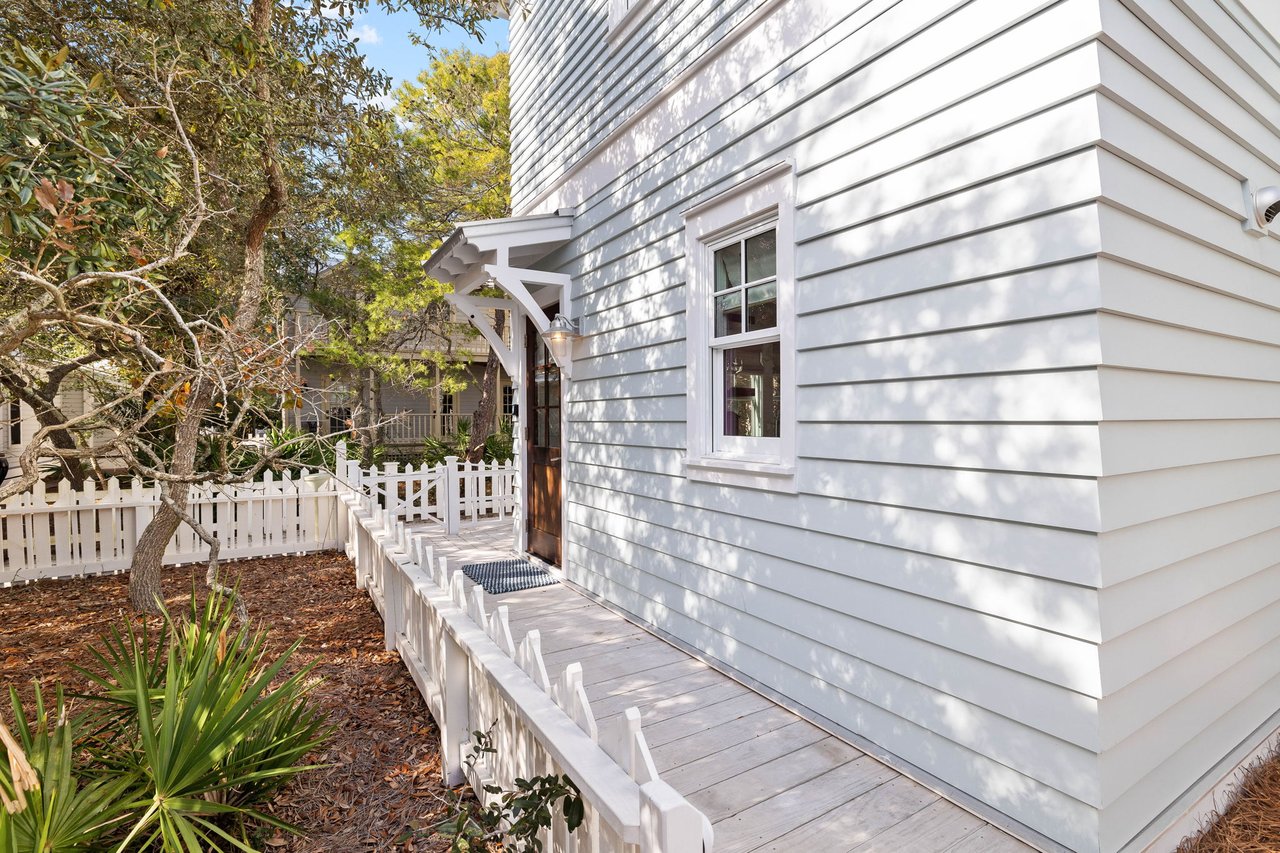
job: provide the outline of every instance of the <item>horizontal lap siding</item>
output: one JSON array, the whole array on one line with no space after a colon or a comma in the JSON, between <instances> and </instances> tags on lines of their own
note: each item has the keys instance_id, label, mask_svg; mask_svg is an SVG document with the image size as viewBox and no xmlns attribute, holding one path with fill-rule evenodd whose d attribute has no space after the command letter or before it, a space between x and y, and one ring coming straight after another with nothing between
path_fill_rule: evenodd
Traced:
<instances>
[{"instance_id":1,"label":"horizontal lap siding","mask_svg":"<svg viewBox=\"0 0 1280 853\"><path fill-rule=\"evenodd\" d=\"M626 40L611 47L606 39L609 0L530 5L527 13L515 10L510 34L513 51L512 88L513 207L518 210L541 189L653 97L669 81L720 40L764 1L754 0L649 0L654 10ZM610 98L597 97L602 88L612 93Z\"/></svg>"},{"instance_id":2,"label":"horizontal lap siding","mask_svg":"<svg viewBox=\"0 0 1280 853\"><path fill-rule=\"evenodd\" d=\"M1196 0L1181 3L1105 0L1100 110L1103 258L1099 260L1102 299L1101 444L1102 652L1102 833L1106 849L1138 848L1208 789L1260 736L1280 705L1280 292L1280 241L1243 231L1242 177L1259 186L1280 183L1279 45L1269 55L1215 3Z\"/></svg>"},{"instance_id":3,"label":"horizontal lap siding","mask_svg":"<svg viewBox=\"0 0 1280 853\"><path fill-rule=\"evenodd\" d=\"M1090 851L1096 840L1100 623L1097 611L1101 390L1099 386L1099 128L1097 17L1094 2L978 2L853 4L815 43L794 44L790 60L734 81L734 96L576 203L575 239L546 263L574 277L574 308L584 324L565 410L566 569L573 581L1062 843ZM789 496L689 482L682 471L686 432L684 209L783 156L797 163L797 491ZM538 140L528 162L560 156L555 134ZM799 19L813 3L795 0L781 8ZM587 12L559 3L546 18Z\"/></svg>"}]
</instances>

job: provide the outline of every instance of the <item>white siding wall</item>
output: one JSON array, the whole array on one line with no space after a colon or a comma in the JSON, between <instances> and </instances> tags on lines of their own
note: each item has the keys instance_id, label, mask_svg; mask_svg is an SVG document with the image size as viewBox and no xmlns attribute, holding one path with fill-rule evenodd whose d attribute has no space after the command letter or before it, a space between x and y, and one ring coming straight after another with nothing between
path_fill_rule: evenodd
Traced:
<instances>
[{"instance_id":1,"label":"white siding wall","mask_svg":"<svg viewBox=\"0 0 1280 853\"><path fill-rule=\"evenodd\" d=\"M650 0L655 12L644 19L633 37L613 48L606 41L609 0L577 0L570 2L529 4L530 15L515 11L510 30L512 62L512 129L513 208L518 210L657 93L667 83L723 37L765 0ZM610 97L598 97L605 90Z\"/></svg>"},{"instance_id":2,"label":"white siding wall","mask_svg":"<svg viewBox=\"0 0 1280 853\"><path fill-rule=\"evenodd\" d=\"M1278 725L1280 675L1280 241L1244 231L1241 180L1280 185L1280 47L1253 21L1234 21L1235 0L890 0L782 2L759 26L727 32L764 3L658 2L658 12L618 51L605 46L603 2L546 4L512 28L516 209L574 209L576 238L546 263L575 277L574 311L584 326L567 407L566 568L572 580L1058 842L1080 851L1141 849ZM787 156L797 164L798 493L791 496L686 481L684 209ZM734 47L686 72L695 54L722 40Z\"/></svg>"},{"instance_id":3,"label":"white siding wall","mask_svg":"<svg viewBox=\"0 0 1280 853\"><path fill-rule=\"evenodd\" d=\"M1103 846L1138 848L1215 783L1230 767L1279 724L1280 694L1280 276L1280 240L1245 233L1242 178L1257 187L1280 182L1280 46L1256 28L1245 30L1224 11L1234 5L1206 0L1101 0L1106 45L1102 50L1102 237L1102 430L1102 666Z\"/></svg>"},{"instance_id":4,"label":"white siding wall","mask_svg":"<svg viewBox=\"0 0 1280 853\"><path fill-rule=\"evenodd\" d=\"M517 187L556 190L544 204L574 209L576 238L546 263L575 277L574 307L584 331L569 392L566 458L566 570L575 582L1063 844L1097 851L1102 808L1098 583L1102 327L1101 194L1099 63L1099 0L991 0L830 2L791 0L664 102L555 189L534 165L564 156L558 133L589 140L595 126L551 120L518 136ZM797 163L798 495L786 495L690 482L681 473L685 442L685 275L681 211L786 156ZM588 81L605 57L602 25L526 60L533 23L514 24L516 113L531 122L548 104L527 92L563 66L584 68ZM702 0L668 4L692 21L719 4ZM547 28L581 3L539 4ZM641 32L631 47L636 56L671 52Z\"/></svg>"}]
</instances>

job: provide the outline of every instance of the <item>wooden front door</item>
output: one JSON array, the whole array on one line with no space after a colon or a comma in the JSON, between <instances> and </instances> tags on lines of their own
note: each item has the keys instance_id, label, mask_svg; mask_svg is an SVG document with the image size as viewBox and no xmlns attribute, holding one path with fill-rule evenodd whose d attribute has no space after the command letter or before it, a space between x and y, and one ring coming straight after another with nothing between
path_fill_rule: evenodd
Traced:
<instances>
[{"instance_id":1,"label":"wooden front door","mask_svg":"<svg viewBox=\"0 0 1280 853\"><path fill-rule=\"evenodd\" d=\"M526 362L527 368L526 435L528 474L527 511L528 551L557 566L561 565L561 380L559 371L535 326L526 318ZM553 308L547 314L553 316Z\"/></svg>"}]
</instances>

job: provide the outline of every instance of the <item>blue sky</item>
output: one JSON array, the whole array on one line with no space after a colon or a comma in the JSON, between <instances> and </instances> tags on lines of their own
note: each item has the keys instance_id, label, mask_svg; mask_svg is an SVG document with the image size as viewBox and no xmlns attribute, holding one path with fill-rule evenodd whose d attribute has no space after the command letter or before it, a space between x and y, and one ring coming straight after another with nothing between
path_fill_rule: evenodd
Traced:
<instances>
[{"instance_id":1,"label":"blue sky","mask_svg":"<svg viewBox=\"0 0 1280 853\"><path fill-rule=\"evenodd\" d=\"M409 31L417 29L417 17L411 12L387 13L371 3L371 11L356 18L352 35L359 37L358 46L373 66L384 70L394 78L394 85L416 78L417 74L428 66L430 56L427 49L414 44L409 37ZM443 49L466 47L478 53L489 55L507 48L507 21L495 20L484 25L485 35L483 43L454 27L432 35L428 40L431 45Z\"/></svg>"}]
</instances>

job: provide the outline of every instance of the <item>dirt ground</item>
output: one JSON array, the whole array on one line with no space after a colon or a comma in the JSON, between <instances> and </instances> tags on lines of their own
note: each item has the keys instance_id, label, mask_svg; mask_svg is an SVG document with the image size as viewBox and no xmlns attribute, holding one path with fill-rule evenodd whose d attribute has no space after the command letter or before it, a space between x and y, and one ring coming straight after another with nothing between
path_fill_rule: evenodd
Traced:
<instances>
[{"instance_id":1,"label":"dirt ground","mask_svg":"<svg viewBox=\"0 0 1280 853\"><path fill-rule=\"evenodd\" d=\"M272 558L226 564L245 592L253 620L269 627L271 647L280 651L300 636L305 640L291 662L294 668L315 660L321 683L314 696L338 730L324 748L307 762L335 765L302 775L283 791L273 808L280 817L307 830L305 839L278 835L266 841L272 851L446 850L449 844L430 829L448 814L449 792L440 785L438 732L398 655L383 650L381 621L367 596L355 588L349 563L341 555L327 553L302 557ZM29 697L32 678L49 688L59 680L71 691L87 686L71 665L88 665L87 645L128 612L125 576L109 576L89 579L46 582L0 590L0 680L5 696L0 712L9 721L8 685ZM165 589L171 609L182 607L193 586L203 581L203 566L166 570Z\"/></svg>"}]
</instances>

